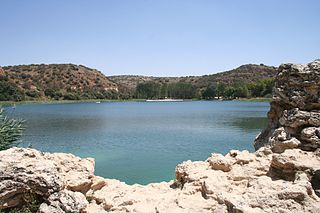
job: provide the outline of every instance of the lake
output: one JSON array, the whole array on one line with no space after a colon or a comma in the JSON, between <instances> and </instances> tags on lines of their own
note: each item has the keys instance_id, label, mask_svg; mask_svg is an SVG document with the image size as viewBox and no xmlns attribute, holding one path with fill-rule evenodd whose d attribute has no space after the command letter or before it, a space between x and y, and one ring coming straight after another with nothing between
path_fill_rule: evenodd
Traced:
<instances>
[{"instance_id":1,"label":"lake","mask_svg":"<svg viewBox=\"0 0 320 213\"><path fill-rule=\"evenodd\" d=\"M42 151L59 152L69 152L82 157L94 157L96 161L95 174L108 178L115 178L130 184L136 183L145 184L152 182L168 181L175 178L175 166L185 160L206 160L213 151L225 154L231 149L255 151L252 144L255 137L267 123L266 114L269 108L269 103L263 102L217 101L191 101L186 102L107 102L99 104L93 103L57 104L34 104L18 105L15 110L7 109L7 113L26 120L27 128L20 145L24 147L31 146Z\"/></svg>"}]
</instances>

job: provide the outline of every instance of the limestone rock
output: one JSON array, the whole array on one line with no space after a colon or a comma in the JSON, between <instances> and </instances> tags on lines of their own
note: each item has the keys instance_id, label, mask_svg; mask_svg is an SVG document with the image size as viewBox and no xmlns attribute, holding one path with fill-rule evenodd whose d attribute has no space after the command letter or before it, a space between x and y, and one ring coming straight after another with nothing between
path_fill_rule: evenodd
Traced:
<instances>
[{"instance_id":1,"label":"limestone rock","mask_svg":"<svg viewBox=\"0 0 320 213\"><path fill-rule=\"evenodd\" d=\"M220 170L225 172L229 172L231 170L232 166L232 162L225 158L220 154L218 154L214 153L207 161L208 161L212 169L216 170Z\"/></svg>"},{"instance_id":2,"label":"limestone rock","mask_svg":"<svg viewBox=\"0 0 320 213\"><path fill-rule=\"evenodd\" d=\"M80 159L66 153L65 157L69 162L63 161L63 154L55 154L43 153L30 149L19 149L15 148L0 152L1 163L3 167L3 157L7 156L6 165L17 168L15 159L23 158L23 164L28 164L30 168L28 174L32 174L33 180L38 180L44 171L34 173L30 172L35 170L30 164L35 157L45 161L52 162L53 167L46 172L51 172L54 177L60 180L60 188L43 194L45 201L41 205L39 211L44 213L49 212L150 212L288 212L318 212L320 208L320 199L316 194L319 187L318 181L319 177L318 173L320 164L319 157L315 153L303 151L299 149L286 150L281 154L273 153L266 146L254 153L243 151L232 150L225 156L214 154L205 161L187 161L178 165L176 169L176 181L157 183L144 186L136 184L128 185L117 180L106 179L99 177L90 177L93 163L90 159ZM14 200L31 187L36 188L29 182L16 182L12 180L1 179L1 193L5 192L9 193L9 200L2 193L1 201L12 202L12 206L18 205L20 199ZM68 189L69 185L73 183L71 178L76 171L81 171L85 174L83 178L85 184L89 178L91 182L88 192L75 192ZM293 180L288 180L277 173L271 173L271 169L275 169L295 174ZM227 165L228 171L223 171L225 167L220 165ZM79 177L75 179L75 183L79 183ZM63 168L54 170L58 165ZM2 208L6 208L11 205L5 206L3 202ZM72 174L68 179L67 173ZM19 170L15 172L22 172L25 170ZM14 197L9 192L15 193ZM18 158L12 158L15 154ZM75 163L72 167L71 162Z\"/></svg>"},{"instance_id":3,"label":"limestone rock","mask_svg":"<svg viewBox=\"0 0 320 213\"><path fill-rule=\"evenodd\" d=\"M91 178L93 177L94 165L93 159L82 159L71 154L53 153L54 154L40 152L34 149L12 148L1 152L0 157L0 209L15 206L19 204L19 196L25 193L30 192L43 196L44 198L48 198L53 193L58 192L66 188L75 191L85 191L89 189L91 185Z\"/></svg>"},{"instance_id":4,"label":"limestone rock","mask_svg":"<svg viewBox=\"0 0 320 213\"><path fill-rule=\"evenodd\" d=\"M293 108L295 109L288 110L284 110L283 115L279 120L280 124L283 126L285 126L293 128L298 128L302 126L320 126L320 111L313 111L309 112L305 111L302 111L297 108Z\"/></svg>"},{"instance_id":5,"label":"limestone rock","mask_svg":"<svg viewBox=\"0 0 320 213\"><path fill-rule=\"evenodd\" d=\"M313 151L319 147L314 141L306 140L301 144L298 144L296 140L293 141L290 139L294 137L300 141L301 128L314 127L319 127L320 125L320 60L315 60L315 61L306 65L284 64L279 67L273 94L273 98L268 116L269 122L268 127L259 134L255 140L254 145L256 150L264 146L272 146L276 145L275 150L277 152L283 152L286 148L290 149L299 147L304 150ZM277 135L281 137L272 139L280 128L284 128L284 132L288 136L287 140L281 139L285 135ZM279 145L284 142L283 146Z\"/></svg>"},{"instance_id":6,"label":"limestone rock","mask_svg":"<svg viewBox=\"0 0 320 213\"><path fill-rule=\"evenodd\" d=\"M301 143L299 140L294 137L292 137L286 128L282 127L279 128L274 130L268 141L272 151L276 153L281 153L285 151L283 150L289 149L293 149L299 147Z\"/></svg>"},{"instance_id":7,"label":"limestone rock","mask_svg":"<svg viewBox=\"0 0 320 213\"><path fill-rule=\"evenodd\" d=\"M274 154L272 158L271 164L272 174L273 177L276 177L289 180L293 180L294 179L297 172L302 171L307 173L311 176L316 170L320 169L320 158L313 153L314 152L309 152L303 151L299 149L293 149L291 150L284 150L286 151L280 154Z\"/></svg>"},{"instance_id":8,"label":"limestone rock","mask_svg":"<svg viewBox=\"0 0 320 213\"><path fill-rule=\"evenodd\" d=\"M39 212L42 213L50 213L55 212L60 213L77 213L83 210L88 204L88 202L83 194L79 192L74 192L67 190L62 190L51 195L48 199L48 204L43 202L40 206Z\"/></svg>"},{"instance_id":9,"label":"limestone rock","mask_svg":"<svg viewBox=\"0 0 320 213\"><path fill-rule=\"evenodd\" d=\"M84 208L83 213L104 213L106 212L102 206L98 205L97 205L95 201L92 201L91 203L87 205L85 209Z\"/></svg>"},{"instance_id":10,"label":"limestone rock","mask_svg":"<svg viewBox=\"0 0 320 213\"><path fill-rule=\"evenodd\" d=\"M305 147L307 146L313 148L313 149L320 148L320 127L306 127L308 128L304 128L301 132L301 140Z\"/></svg>"}]
</instances>

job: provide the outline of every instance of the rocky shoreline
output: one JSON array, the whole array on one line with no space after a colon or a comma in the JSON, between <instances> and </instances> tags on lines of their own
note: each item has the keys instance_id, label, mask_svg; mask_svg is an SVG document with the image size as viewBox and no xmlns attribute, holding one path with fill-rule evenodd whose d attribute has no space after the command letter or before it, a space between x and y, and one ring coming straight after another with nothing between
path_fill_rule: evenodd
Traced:
<instances>
[{"instance_id":1,"label":"rocky shoreline","mask_svg":"<svg viewBox=\"0 0 320 213\"><path fill-rule=\"evenodd\" d=\"M220 154L213 154L205 161L186 161L176 166L176 181L149 184L145 186L136 184L128 185L117 180L107 179L94 175L94 159L89 158L83 159L70 154L58 153L45 153L33 149L13 148L0 152L0 209L9 209L23 204L25 195L29 193L34 194L42 200L39 211L43 213L56 212L86 212L90 213L109 212L226 212L236 213L241 212L320 212L320 59L306 65L283 64L279 67L273 99L268 115L269 123L268 128L257 137L254 144L257 150L254 154L244 151L231 150L225 157Z\"/></svg>"}]
</instances>

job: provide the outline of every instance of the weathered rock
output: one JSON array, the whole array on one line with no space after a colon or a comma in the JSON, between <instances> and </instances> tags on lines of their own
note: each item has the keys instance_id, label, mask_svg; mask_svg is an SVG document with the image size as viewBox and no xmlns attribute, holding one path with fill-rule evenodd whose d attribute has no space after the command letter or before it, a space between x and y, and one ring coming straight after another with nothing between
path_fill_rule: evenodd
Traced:
<instances>
[{"instance_id":1,"label":"weathered rock","mask_svg":"<svg viewBox=\"0 0 320 213\"><path fill-rule=\"evenodd\" d=\"M282 127L279 128L274 130L268 141L269 145L271 146L271 150L276 153L282 153L284 150L289 149L293 149L299 147L301 143L299 140L294 137L292 137L286 128Z\"/></svg>"},{"instance_id":2,"label":"weathered rock","mask_svg":"<svg viewBox=\"0 0 320 213\"><path fill-rule=\"evenodd\" d=\"M309 147L314 150L320 147L320 127L306 127L308 128L304 128L301 132L301 140L302 142L304 147Z\"/></svg>"},{"instance_id":3,"label":"weathered rock","mask_svg":"<svg viewBox=\"0 0 320 213\"><path fill-rule=\"evenodd\" d=\"M315 171L320 169L320 158L313 153L314 152L309 152L303 151L299 149L294 149L290 150L284 150L286 151L280 154L274 154L272 158L271 165L270 170L271 168L271 176L274 177L293 181L297 172L304 172L311 176L314 172Z\"/></svg>"},{"instance_id":4,"label":"weathered rock","mask_svg":"<svg viewBox=\"0 0 320 213\"><path fill-rule=\"evenodd\" d=\"M106 212L102 206L98 205L97 205L95 201L92 201L91 203L87 205L85 209L84 208L83 213L104 213Z\"/></svg>"},{"instance_id":5,"label":"weathered rock","mask_svg":"<svg viewBox=\"0 0 320 213\"><path fill-rule=\"evenodd\" d=\"M62 190L51 195L48 199L47 203L42 203L40 206L39 212L42 213L50 213L54 212L59 213L65 213L63 212L70 213L77 213L83 210L88 204L88 202L83 194L79 192L74 192L67 190Z\"/></svg>"},{"instance_id":6,"label":"weathered rock","mask_svg":"<svg viewBox=\"0 0 320 213\"><path fill-rule=\"evenodd\" d=\"M300 141L300 137L302 128L313 127L319 127L320 125L320 59L306 65L284 64L279 67L270 110L268 114L269 123L267 128L258 135L254 143L255 148L258 149L264 146L277 146L279 147L274 149L278 152L283 152L286 148L290 149L298 147L305 150L313 151L319 147L317 143L313 143L307 140L302 144L298 144L295 141L279 140L270 140L278 129L284 127L284 132L289 135L288 140L294 137ZM281 147L280 142L286 143Z\"/></svg>"},{"instance_id":7,"label":"weathered rock","mask_svg":"<svg viewBox=\"0 0 320 213\"><path fill-rule=\"evenodd\" d=\"M220 170L225 172L229 172L231 170L233 161L232 163L229 159L224 158L221 154L217 154L215 153L206 161L208 161L212 169L216 170Z\"/></svg>"},{"instance_id":8,"label":"weathered rock","mask_svg":"<svg viewBox=\"0 0 320 213\"><path fill-rule=\"evenodd\" d=\"M317 196L320 197L320 170L318 169L319 170L315 170L313 175L311 181L312 186Z\"/></svg>"},{"instance_id":9,"label":"weathered rock","mask_svg":"<svg viewBox=\"0 0 320 213\"><path fill-rule=\"evenodd\" d=\"M34 150L13 148L9 150L0 152L0 160L6 155L6 165L18 164L13 155L23 156L23 164L30 165L37 157L46 163L51 162L55 167L59 166L64 168L48 170L56 178L60 180L61 186L55 190L48 192L49 196L44 196L45 201L40 207L40 212L112 212L309 212L316 212L320 210L320 201L312 187L316 190L318 178L314 174L318 172L320 164L319 157L311 152L307 152L297 149L287 150L279 154L274 154L267 148L262 148L255 153L233 150L225 156L213 154L206 162L200 161L196 162L188 161L178 165L176 170L177 182L166 182L144 186L135 184L131 186L116 180L104 179L100 177L90 177L92 161L75 157L67 154L65 156L68 162L61 160L63 155L43 153ZM67 189L68 184L72 183L72 179L66 177L67 171L72 174L77 171L84 171L83 182L86 183L88 178L91 180L90 189L85 195L80 192L74 192ZM12 197L18 197L31 187L29 183L10 181L2 179L1 185L6 187L1 189L1 193L17 188L21 183L22 191L13 190L17 196L10 195L11 199L7 199L17 204L19 200L15 201ZM285 180L275 172L271 174L270 169L275 169L295 174L293 180ZM32 173L34 180L45 174L39 173ZM79 184L79 176L74 182ZM72 160L75 165L70 167ZM7 158L10 152L12 158ZM30 166L31 171L35 169ZM1 196L1 201L5 198ZM218 170L217 167L211 165L218 165Z\"/></svg>"},{"instance_id":10,"label":"weathered rock","mask_svg":"<svg viewBox=\"0 0 320 213\"><path fill-rule=\"evenodd\" d=\"M12 148L1 152L0 159L0 209L15 206L20 203L19 196L25 193L31 192L47 198L52 194L60 191L66 188L71 190L84 192L90 188L94 170L94 163L93 159L82 159L70 154L55 153L53 154L40 152L34 149Z\"/></svg>"},{"instance_id":11,"label":"weathered rock","mask_svg":"<svg viewBox=\"0 0 320 213\"><path fill-rule=\"evenodd\" d=\"M284 110L283 115L279 120L280 124L283 126L285 126L293 128L298 128L304 126L320 126L320 111L312 111L310 112L306 111L302 111L297 108L293 108L295 109L288 110Z\"/></svg>"}]
</instances>

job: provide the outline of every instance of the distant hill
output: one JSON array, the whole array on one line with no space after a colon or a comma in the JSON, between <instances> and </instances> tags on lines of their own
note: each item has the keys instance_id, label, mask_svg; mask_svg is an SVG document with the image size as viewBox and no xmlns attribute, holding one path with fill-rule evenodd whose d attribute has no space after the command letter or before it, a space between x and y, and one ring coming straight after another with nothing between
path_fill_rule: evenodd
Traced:
<instances>
[{"instance_id":1,"label":"distant hill","mask_svg":"<svg viewBox=\"0 0 320 213\"><path fill-rule=\"evenodd\" d=\"M210 99L219 96L231 98L242 97L257 97L264 96L271 93L272 81L276 74L276 68L270 66L249 64L241 66L232 70L211 75L179 77L164 77L132 76L128 75L107 77L98 70L89 68L82 65L66 64L33 64L27 65L7 66L0 68L0 101L43 100L69 100L92 99L119 99L142 98L162 98L166 97L181 98L187 99L188 98Z\"/></svg>"},{"instance_id":2,"label":"distant hill","mask_svg":"<svg viewBox=\"0 0 320 213\"><path fill-rule=\"evenodd\" d=\"M115 83L111 81L98 70L89 68L81 65L67 64L51 64L47 65L43 64L34 64L30 65L23 65L2 67L2 71L0 73L0 100L13 100L17 101L22 100L57 99L55 100L66 99L70 100L85 99L108 98L117 98L118 87Z\"/></svg>"},{"instance_id":3,"label":"distant hill","mask_svg":"<svg viewBox=\"0 0 320 213\"><path fill-rule=\"evenodd\" d=\"M178 83L179 82L192 84L196 90L203 90L212 84L221 83L227 86L233 85L239 82L243 84L255 83L259 81L269 79L273 79L276 75L277 71L277 67L263 65L247 64L232 70L209 75L199 76L173 77L155 77L145 76L129 75L109 76L110 79L115 82L119 86L119 90L123 93L128 93L128 95L133 95L135 92L138 84L149 82L154 82L161 85L166 84Z\"/></svg>"}]
</instances>

